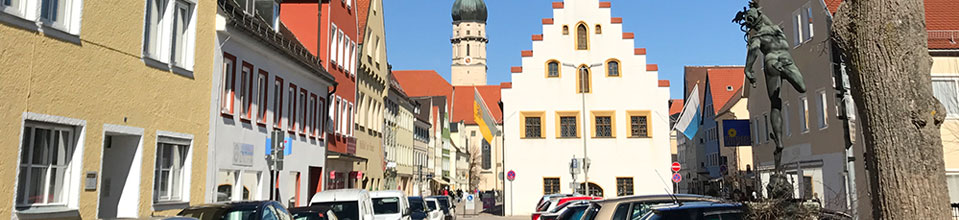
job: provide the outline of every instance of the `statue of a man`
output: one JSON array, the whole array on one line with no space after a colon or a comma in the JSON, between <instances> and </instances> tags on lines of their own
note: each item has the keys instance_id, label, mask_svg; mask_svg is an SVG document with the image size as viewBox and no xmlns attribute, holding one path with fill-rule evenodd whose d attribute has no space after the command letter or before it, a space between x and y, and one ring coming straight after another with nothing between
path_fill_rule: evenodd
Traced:
<instances>
[{"instance_id":1,"label":"statue of a man","mask_svg":"<svg viewBox=\"0 0 959 220\"><path fill-rule=\"evenodd\" d=\"M783 148L781 137L782 131L782 100L780 96L782 81L787 80L798 93L805 93L806 89L801 73L789 53L790 46L781 28L761 12L756 0L752 0L749 4L749 8L738 13L733 21L741 25L741 29L745 32L748 49L744 73L751 85L755 88L755 78L752 67L761 52L765 59L764 72L767 92L771 106L770 116L772 131L769 135L774 141L776 146L774 156L776 172L782 172L781 155Z\"/></svg>"}]
</instances>

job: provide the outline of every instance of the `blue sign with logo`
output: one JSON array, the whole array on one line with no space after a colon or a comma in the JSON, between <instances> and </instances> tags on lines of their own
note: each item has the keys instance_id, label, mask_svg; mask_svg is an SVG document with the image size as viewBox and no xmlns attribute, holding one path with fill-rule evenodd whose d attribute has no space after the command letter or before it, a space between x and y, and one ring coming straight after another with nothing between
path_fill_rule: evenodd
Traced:
<instances>
[{"instance_id":1,"label":"blue sign with logo","mask_svg":"<svg viewBox=\"0 0 959 220\"><path fill-rule=\"evenodd\" d=\"M728 147L735 146L751 146L751 137L750 120L723 120L723 132L724 145Z\"/></svg>"}]
</instances>

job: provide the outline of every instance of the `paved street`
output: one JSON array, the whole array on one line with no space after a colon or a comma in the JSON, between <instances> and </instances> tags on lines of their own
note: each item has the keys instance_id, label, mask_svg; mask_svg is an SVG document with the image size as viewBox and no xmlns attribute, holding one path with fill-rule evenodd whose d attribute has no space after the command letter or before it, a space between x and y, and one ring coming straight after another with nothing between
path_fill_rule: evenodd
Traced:
<instances>
[{"instance_id":1,"label":"paved street","mask_svg":"<svg viewBox=\"0 0 959 220\"><path fill-rule=\"evenodd\" d=\"M475 202L476 208L467 212L465 209L466 205L464 198L462 202L457 203L456 208L457 219L483 220L527 220L531 217L527 215L515 216L500 216L482 212L482 203L478 200Z\"/></svg>"}]
</instances>

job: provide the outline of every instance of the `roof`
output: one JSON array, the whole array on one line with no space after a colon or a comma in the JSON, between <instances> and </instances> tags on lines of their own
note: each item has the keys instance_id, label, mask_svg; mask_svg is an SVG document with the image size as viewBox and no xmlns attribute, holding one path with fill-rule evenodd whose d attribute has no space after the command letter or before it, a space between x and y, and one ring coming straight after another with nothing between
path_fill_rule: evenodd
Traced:
<instances>
[{"instance_id":1,"label":"roof","mask_svg":"<svg viewBox=\"0 0 959 220\"><path fill-rule=\"evenodd\" d=\"M669 115L671 115L680 114L682 111L684 103L684 100L682 99L672 99L671 102L669 110Z\"/></svg>"},{"instance_id":2,"label":"roof","mask_svg":"<svg viewBox=\"0 0 959 220\"><path fill-rule=\"evenodd\" d=\"M356 10L357 12L357 24L358 36L359 36L356 40L358 44L363 44L367 28L366 27L368 21L371 1L376 1L374 0L356 0L357 6Z\"/></svg>"},{"instance_id":3,"label":"roof","mask_svg":"<svg viewBox=\"0 0 959 220\"><path fill-rule=\"evenodd\" d=\"M738 91L743 87L745 79L744 70L741 66L740 68L713 68L707 69L709 86L714 108L714 114L718 114L721 109L716 107L725 106L735 94Z\"/></svg>"},{"instance_id":4,"label":"roof","mask_svg":"<svg viewBox=\"0 0 959 220\"><path fill-rule=\"evenodd\" d=\"M369 197L368 191L361 189L339 189L335 190L329 190L318 192L311 198L310 203L317 203L337 201L358 201L362 197Z\"/></svg>"},{"instance_id":5,"label":"roof","mask_svg":"<svg viewBox=\"0 0 959 220\"><path fill-rule=\"evenodd\" d=\"M925 0L926 23L926 27L928 31L928 45L929 49L959 49L959 20L959 1L953 0Z\"/></svg>"},{"instance_id":6,"label":"roof","mask_svg":"<svg viewBox=\"0 0 959 220\"><path fill-rule=\"evenodd\" d=\"M453 90L453 86L443 78L434 70L394 70L392 72L401 86L403 87L405 92L411 97L436 96L446 96L450 98Z\"/></svg>"},{"instance_id":7,"label":"roof","mask_svg":"<svg viewBox=\"0 0 959 220\"><path fill-rule=\"evenodd\" d=\"M482 0L456 0L453 4L451 11L451 15L454 22L463 21L474 21L479 22L486 23L487 19L487 8L485 2Z\"/></svg>"},{"instance_id":8,"label":"roof","mask_svg":"<svg viewBox=\"0 0 959 220\"><path fill-rule=\"evenodd\" d=\"M704 107L703 103L705 99L705 87L707 73L709 69L738 69L742 75L742 73L744 66L731 66L715 65L711 66L684 66L685 72L685 90L683 98L688 98L690 93L694 86L698 85L700 89L699 90L699 95L698 97L701 103L700 108Z\"/></svg>"},{"instance_id":9,"label":"roof","mask_svg":"<svg viewBox=\"0 0 959 220\"><path fill-rule=\"evenodd\" d=\"M835 14L837 11L839 6L842 1L843 0L824 0L826 7L829 11L830 13Z\"/></svg>"},{"instance_id":10,"label":"roof","mask_svg":"<svg viewBox=\"0 0 959 220\"><path fill-rule=\"evenodd\" d=\"M451 122L455 122L464 121L465 124L473 125L477 124L474 119L473 115L473 104L475 97L474 87L479 92L491 114L495 119L497 124L502 124L502 112L498 104L501 99L501 86L495 85L487 85L485 86L454 86L453 108L451 116Z\"/></svg>"}]
</instances>

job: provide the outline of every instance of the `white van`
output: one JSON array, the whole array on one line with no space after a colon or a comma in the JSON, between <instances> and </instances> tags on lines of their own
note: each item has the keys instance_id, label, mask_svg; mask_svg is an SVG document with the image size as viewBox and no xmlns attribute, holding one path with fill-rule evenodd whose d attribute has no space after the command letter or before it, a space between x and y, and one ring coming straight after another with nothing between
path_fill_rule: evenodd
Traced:
<instances>
[{"instance_id":1,"label":"white van","mask_svg":"<svg viewBox=\"0 0 959 220\"><path fill-rule=\"evenodd\" d=\"M445 219L445 215L443 211L440 206L438 199L434 198L431 198L427 197L429 198L424 198L424 200L431 211L430 216L431 220L443 220ZM434 213L432 212L435 212L435 216L434 218Z\"/></svg>"},{"instance_id":2,"label":"white van","mask_svg":"<svg viewBox=\"0 0 959 220\"><path fill-rule=\"evenodd\" d=\"M360 189L342 189L338 190L329 190L316 193L310 201L310 206L328 206L336 215L339 220L375 220L372 202L368 191Z\"/></svg>"},{"instance_id":3,"label":"white van","mask_svg":"<svg viewBox=\"0 0 959 220\"><path fill-rule=\"evenodd\" d=\"M370 193L372 200L374 215L375 220L410 220L409 202L404 192L396 190L389 190L385 191L375 191Z\"/></svg>"}]
</instances>

